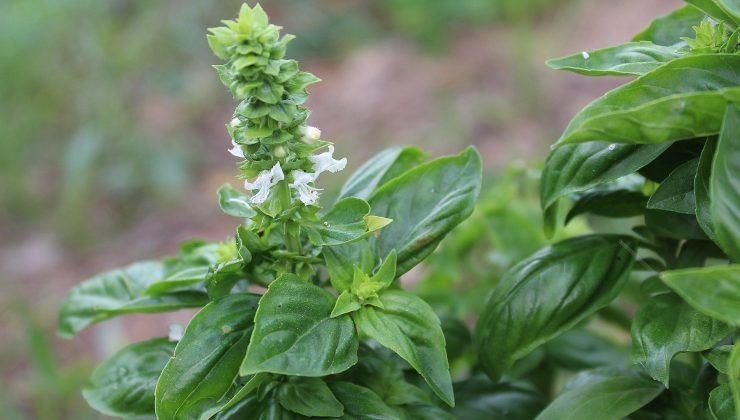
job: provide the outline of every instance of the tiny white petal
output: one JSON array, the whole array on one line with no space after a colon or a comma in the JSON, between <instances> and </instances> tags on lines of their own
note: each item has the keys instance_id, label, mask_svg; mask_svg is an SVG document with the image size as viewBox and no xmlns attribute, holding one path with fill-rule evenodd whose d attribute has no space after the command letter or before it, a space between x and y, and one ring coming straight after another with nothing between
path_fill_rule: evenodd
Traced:
<instances>
[{"instance_id":1,"label":"tiny white petal","mask_svg":"<svg viewBox=\"0 0 740 420\"><path fill-rule=\"evenodd\" d=\"M342 170L346 167L347 159L344 158L337 160L332 157L334 150L333 145L330 145L327 152L312 156L307 157L313 164L312 170L313 169L316 177L323 172L328 171L332 173L335 173Z\"/></svg>"},{"instance_id":2,"label":"tiny white petal","mask_svg":"<svg viewBox=\"0 0 740 420\"><path fill-rule=\"evenodd\" d=\"M250 202L254 204L260 204L266 201L273 186L284 179L284 174L278 161L270 170L262 170L253 182L245 181L244 188L251 191L258 190L258 192L250 197Z\"/></svg>"},{"instance_id":3,"label":"tiny white petal","mask_svg":"<svg viewBox=\"0 0 740 420\"><path fill-rule=\"evenodd\" d=\"M304 140L308 140L308 142L313 142L319 140L321 136L321 130L316 127L310 126L308 126L303 129L303 132Z\"/></svg>"},{"instance_id":4,"label":"tiny white petal","mask_svg":"<svg viewBox=\"0 0 740 420\"><path fill-rule=\"evenodd\" d=\"M237 127L241 122L238 118L234 117L230 122L230 125L233 127Z\"/></svg>"},{"instance_id":5,"label":"tiny white petal","mask_svg":"<svg viewBox=\"0 0 740 420\"><path fill-rule=\"evenodd\" d=\"M587 59L591 56L590 55L588 52L584 51L583 50L581 54L583 58L583 59Z\"/></svg>"},{"instance_id":6,"label":"tiny white petal","mask_svg":"<svg viewBox=\"0 0 740 420\"><path fill-rule=\"evenodd\" d=\"M239 145L233 140L232 139L232 143L233 147L232 148L228 150L230 154L236 157L244 158L245 157L240 145Z\"/></svg>"},{"instance_id":7,"label":"tiny white petal","mask_svg":"<svg viewBox=\"0 0 740 420\"><path fill-rule=\"evenodd\" d=\"M169 327L168 339L172 342L177 342L181 340L184 334L184 326L180 324L170 324Z\"/></svg>"},{"instance_id":8,"label":"tiny white petal","mask_svg":"<svg viewBox=\"0 0 740 420\"><path fill-rule=\"evenodd\" d=\"M313 173L308 173L301 170L296 170L292 172L294 180L289 186L297 191L299 196L299 200L305 205L314 205L318 201L320 189L310 186L309 184L315 181L317 174Z\"/></svg>"}]
</instances>

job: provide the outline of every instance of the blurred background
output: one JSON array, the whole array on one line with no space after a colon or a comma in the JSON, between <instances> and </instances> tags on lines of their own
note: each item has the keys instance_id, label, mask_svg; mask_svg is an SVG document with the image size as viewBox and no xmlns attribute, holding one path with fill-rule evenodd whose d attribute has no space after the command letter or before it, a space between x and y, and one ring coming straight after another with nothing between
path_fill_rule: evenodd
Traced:
<instances>
[{"instance_id":1,"label":"blurred background","mask_svg":"<svg viewBox=\"0 0 740 420\"><path fill-rule=\"evenodd\" d=\"M222 214L216 205L215 190L237 174L225 128L235 104L210 67L217 62L206 45L205 29L235 15L241 0L64 0L3 0L0 4L0 338L0 415L4 418L99 418L84 402L79 392L94 365L124 344L166 333L168 324L187 321L193 312L129 316L91 327L72 342L54 336L56 313L72 285L98 272L137 260L176 253L177 242L194 237L219 241L232 233L237 221ZM488 172L481 208L471 223L488 218L488 251L471 264L504 266L545 242L540 233L536 185L536 168L570 118L579 108L624 80L580 77L546 69L547 58L624 42L655 17L681 5L676 0L267 0L261 2L274 22L299 37L289 45L289 56L325 81L311 88L310 123L323 130L323 137L336 142L337 156L349 156L349 170L322 181L329 197L352 170L385 146L416 143L433 155L455 152L471 143L481 150ZM506 226L490 218L504 210L532 222L530 236L520 236L520 255L493 254ZM442 251L457 259L471 238L462 234ZM438 283L448 281L432 260L426 276ZM499 179L514 187L501 189Z\"/></svg>"}]
</instances>

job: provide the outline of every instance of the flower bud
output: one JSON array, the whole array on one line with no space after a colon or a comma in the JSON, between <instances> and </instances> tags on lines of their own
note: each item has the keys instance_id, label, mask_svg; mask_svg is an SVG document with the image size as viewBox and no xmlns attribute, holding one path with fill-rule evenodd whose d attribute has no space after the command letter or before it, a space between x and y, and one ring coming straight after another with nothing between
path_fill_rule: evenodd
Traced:
<instances>
[{"instance_id":1,"label":"flower bud","mask_svg":"<svg viewBox=\"0 0 740 420\"><path fill-rule=\"evenodd\" d=\"M302 129L303 138L302 139L306 144L311 144L315 142L320 139L321 135L321 130L315 127L311 126L307 126Z\"/></svg>"},{"instance_id":2,"label":"flower bud","mask_svg":"<svg viewBox=\"0 0 740 420\"><path fill-rule=\"evenodd\" d=\"M278 145L272 149L272 153L274 157L279 159L285 157L287 153L285 149L282 145Z\"/></svg>"},{"instance_id":3,"label":"flower bud","mask_svg":"<svg viewBox=\"0 0 740 420\"><path fill-rule=\"evenodd\" d=\"M233 127L237 127L241 122L238 118L234 117L230 122L230 125Z\"/></svg>"}]
</instances>

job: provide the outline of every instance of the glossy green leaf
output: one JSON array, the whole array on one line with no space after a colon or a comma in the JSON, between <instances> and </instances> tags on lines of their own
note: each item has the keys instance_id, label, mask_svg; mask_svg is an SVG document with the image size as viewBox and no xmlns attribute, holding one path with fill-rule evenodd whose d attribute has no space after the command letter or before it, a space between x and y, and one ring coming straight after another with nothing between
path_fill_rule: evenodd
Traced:
<instances>
[{"instance_id":1,"label":"glossy green leaf","mask_svg":"<svg viewBox=\"0 0 740 420\"><path fill-rule=\"evenodd\" d=\"M223 184L218 191L218 199L219 205L223 212L228 215L241 218L250 218L256 216L256 212L249 203L249 197L233 188L230 184Z\"/></svg>"},{"instance_id":2,"label":"glossy green leaf","mask_svg":"<svg viewBox=\"0 0 740 420\"><path fill-rule=\"evenodd\" d=\"M359 240L390 224L392 220L387 218L369 215L370 207L368 203L362 199L351 197L338 201L319 221L303 221L300 226L305 230L312 244L316 246L334 246Z\"/></svg>"},{"instance_id":3,"label":"glossy green leaf","mask_svg":"<svg viewBox=\"0 0 740 420\"><path fill-rule=\"evenodd\" d=\"M729 360L728 373L728 380L731 387L735 406L740 411L740 344L735 344Z\"/></svg>"},{"instance_id":4,"label":"glossy green leaf","mask_svg":"<svg viewBox=\"0 0 740 420\"><path fill-rule=\"evenodd\" d=\"M663 272L660 276L664 282L694 308L707 315L736 326L740 326L740 265L731 265L727 266L715 266L699 268L692 268Z\"/></svg>"},{"instance_id":5,"label":"glossy green leaf","mask_svg":"<svg viewBox=\"0 0 740 420\"><path fill-rule=\"evenodd\" d=\"M468 217L472 212L481 186L481 157L475 149L469 148L458 155L440 158L418 166L381 186L368 200L374 214L392 219L395 221L383 230L376 242L376 252L379 257L384 258L395 248L398 253L397 275L401 275L416 265L431 253L448 232Z\"/></svg>"},{"instance_id":6,"label":"glossy green leaf","mask_svg":"<svg viewBox=\"0 0 740 420\"><path fill-rule=\"evenodd\" d=\"M343 415L344 407L336 398L325 382L321 378L299 377L291 377L277 390L277 397L278 401L286 410L306 416L311 417L339 417Z\"/></svg>"},{"instance_id":7,"label":"glossy green leaf","mask_svg":"<svg viewBox=\"0 0 740 420\"><path fill-rule=\"evenodd\" d=\"M343 186L339 195L337 201L347 197L355 197L363 199L369 198L376 189L397 176L420 164L424 161L425 157L424 153L419 149L415 147L403 146L393 146L382 151L370 159L353 173Z\"/></svg>"},{"instance_id":8,"label":"glossy green leaf","mask_svg":"<svg viewBox=\"0 0 740 420\"><path fill-rule=\"evenodd\" d=\"M229 413L235 410L235 407L243 406L250 403L245 401L246 399L250 399L259 388L262 385L273 378L273 374L259 373L250 377L248 381L232 395L230 397L223 405L213 407L212 409L204 413L201 417L212 415L220 412L218 418L225 417L229 417Z\"/></svg>"},{"instance_id":9,"label":"glossy green leaf","mask_svg":"<svg viewBox=\"0 0 740 420\"><path fill-rule=\"evenodd\" d=\"M702 351L710 348L732 331L726 324L711 318L695 310L678 296L673 294L665 294L652 297L650 301L639 309L634 318L631 329L633 346L632 355L633 362L642 366L652 377L668 386L671 359L680 352L693 352Z\"/></svg>"},{"instance_id":10,"label":"glossy green leaf","mask_svg":"<svg viewBox=\"0 0 740 420\"><path fill-rule=\"evenodd\" d=\"M401 413L395 409L389 406L376 394L371 389L348 382L339 381L329 383L329 386L335 396L344 406L344 419L353 420L366 419L389 420L398 420L403 418Z\"/></svg>"},{"instance_id":11,"label":"glossy green leaf","mask_svg":"<svg viewBox=\"0 0 740 420\"><path fill-rule=\"evenodd\" d=\"M712 241L717 242L716 235L714 230L711 212L710 183L711 169L712 163L716 149L716 141L712 140L706 141L700 157L696 175L694 182L694 191L696 202L695 211L697 222L704 232Z\"/></svg>"},{"instance_id":12,"label":"glossy green leaf","mask_svg":"<svg viewBox=\"0 0 740 420\"><path fill-rule=\"evenodd\" d=\"M365 240L355 242L331 247L326 247L322 249L322 254L325 259L330 278L330 282L335 289L340 292L347 290L351 287L354 275L354 266L356 266L362 271L366 273L371 272L377 262L377 260L374 249L370 242Z\"/></svg>"},{"instance_id":13,"label":"glossy green leaf","mask_svg":"<svg viewBox=\"0 0 740 420\"><path fill-rule=\"evenodd\" d=\"M625 189L619 189L613 190L595 190L585 193L579 197L569 211L565 219L566 224L575 217L579 215L588 213L600 216L617 218L634 217L643 213L647 203L648 199L642 192Z\"/></svg>"},{"instance_id":14,"label":"glossy green leaf","mask_svg":"<svg viewBox=\"0 0 740 420\"><path fill-rule=\"evenodd\" d=\"M362 307L362 303L357 296L353 294L349 291L343 291L338 297L330 316L333 318L356 311Z\"/></svg>"},{"instance_id":15,"label":"glossy green leaf","mask_svg":"<svg viewBox=\"0 0 740 420\"><path fill-rule=\"evenodd\" d=\"M649 230L656 236L661 237L679 240L693 239L696 240L709 240L700 226L695 215L662 210L648 209L645 213L645 223Z\"/></svg>"},{"instance_id":16,"label":"glossy green leaf","mask_svg":"<svg viewBox=\"0 0 740 420\"><path fill-rule=\"evenodd\" d=\"M536 420L559 420L582 419L617 420L625 417L641 408L657 397L664 389L660 383L652 380L647 376L638 371L609 368L583 372L570 381L564 389L546 409L536 417Z\"/></svg>"},{"instance_id":17,"label":"glossy green leaf","mask_svg":"<svg viewBox=\"0 0 740 420\"><path fill-rule=\"evenodd\" d=\"M732 390L729 384L723 384L711 391L708 402L710 413L713 419L718 420L728 420L737 418L734 401L733 400Z\"/></svg>"},{"instance_id":18,"label":"glossy green leaf","mask_svg":"<svg viewBox=\"0 0 740 420\"><path fill-rule=\"evenodd\" d=\"M740 99L740 74L736 70L740 65L740 55L728 54L706 54L687 56L673 60L657 69L611 91L582 109L571 121L557 143L562 144L595 141L607 141L632 144L650 144L701 137L718 133L728 103Z\"/></svg>"},{"instance_id":19,"label":"glossy green leaf","mask_svg":"<svg viewBox=\"0 0 740 420\"><path fill-rule=\"evenodd\" d=\"M740 262L740 105L729 105L727 110L717 145L717 150L712 164L710 184L711 210L713 224L718 242L721 247L730 257L734 262Z\"/></svg>"},{"instance_id":20,"label":"glossy green leaf","mask_svg":"<svg viewBox=\"0 0 740 420\"><path fill-rule=\"evenodd\" d=\"M628 360L628 352L610 340L592 332L584 330L570 330L553 339L545 345L548 357L557 365L573 371L610 366L618 366L625 365Z\"/></svg>"},{"instance_id":21,"label":"glossy green leaf","mask_svg":"<svg viewBox=\"0 0 740 420\"><path fill-rule=\"evenodd\" d=\"M176 345L165 338L158 338L126 346L117 352L96 368L82 392L83 396L90 406L106 415L124 417L153 416L155 410L154 391L157 380L163 368L172 355Z\"/></svg>"},{"instance_id":22,"label":"glossy green leaf","mask_svg":"<svg viewBox=\"0 0 740 420\"><path fill-rule=\"evenodd\" d=\"M633 257L635 245L629 237L613 235L591 235L569 239L543 249L511 268L495 288L477 322L475 336L481 366L493 380L497 380L516 360L520 359L537 347L569 329L612 301L624 286L634 261Z\"/></svg>"},{"instance_id":23,"label":"glossy green leaf","mask_svg":"<svg viewBox=\"0 0 740 420\"><path fill-rule=\"evenodd\" d=\"M416 296L404 291L386 289L379 296L384 308L366 306L352 314L359 332L374 339L400 356L419 372L436 395L449 405L454 407L454 399L445 346L445 341L439 319L428 304Z\"/></svg>"},{"instance_id":24,"label":"glossy green leaf","mask_svg":"<svg viewBox=\"0 0 740 420\"><path fill-rule=\"evenodd\" d=\"M457 404L453 411L454 415L460 419L522 420L531 420L546 406L546 399L532 386L524 382L520 383L493 383L487 377L479 375L455 384L455 393Z\"/></svg>"},{"instance_id":25,"label":"glossy green leaf","mask_svg":"<svg viewBox=\"0 0 740 420\"><path fill-rule=\"evenodd\" d=\"M557 70L566 70L590 76L617 75L640 76L653 70L665 63L681 56L678 47L657 45L646 41L640 42L630 42L612 47L574 54L559 58L548 60L546 65Z\"/></svg>"},{"instance_id":26,"label":"glossy green leaf","mask_svg":"<svg viewBox=\"0 0 740 420\"><path fill-rule=\"evenodd\" d=\"M740 14L738 10L740 7L736 4L736 0L684 0L688 3L715 19L724 22L732 27L737 27L738 23L740 23ZM733 12L737 14L734 16L727 12Z\"/></svg>"},{"instance_id":27,"label":"glossy green leaf","mask_svg":"<svg viewBox=\"0 0 740 420\"><path fill-rule=\"evenodd\" d=\"M225 296L207 305L192 318L176 348L173 356L167 364L157 384L156 391L156 411L158 419L192 418L196 419L214 407L225 395L238 375L239 367L244 357L253 327L253 321L257 307L258 295L241 293Z\"/></svg>"},{"instance_id":28,"label":"glossy green leaf","mask_svg":"<svg viewBox=\"0 0 740 420\"><path fill-rule=\"evenodd\" d=\"M697 25L705 18L705 14L693 6L687 5L655 19L650 24L645 30L633 37L633 41L649 41L659 45L670 46L680 42L682 37L692 37L694 33L691 27Z\"/></svg>"},{"instance_id":29,"label":"glossy green leaf","mask_svg":"<svg viewBox=\"0 0 740 420\"><path fill-rule=\"evenodd\" d=\"M183 308L203 306L209 301L205 293L194 291L175 292L152 297L143 296L143 291L163 277L163 267L160 262L146 261L133 264L123 268L111 270L84 281L71 291L60 312L57 328L57 334L68 339L87 326L119 315L131 313L151 313L171 311Z\"/></svg>"},{"instance_id":30,"label":"glossy green leaf","mask_svg":"<svg viewBox=\"0 0 740 420\"><path fill-rule=\"evenodd\" d=\"M353 323L348 315L331 318L331 312L335 304L335 298L328 292L292 274L284 274L270 284L268 289L260 301L255 320L255 327L247 353L240 370L242 375L266 372L288 375L309 376L324 376L344 371L357 362L358 341Z\"/></svg>"},{"instance_id":31,"label":"glossy green leaf","mask_svg":"<svg viewBox=\"0 0 740 420\"><path fill-rule=\"evenodd\" d=\"M668 176L660 185L647 202L647 208L686 214L694 214L696 205L696 201L694 191L694 182L697 172L699 159L694 159L679 166L672 172Z\"/></svg>"},{"instance_id":32,"label":"glossy green leaf","mask_svg":"<svg viewBox=\"0 0 740 420\"><path fill-rule=\"evenodd\" d=\"M204 265L188 267L177 271L150 285L141 293L145 295L160 295L175 290L187 288L199 283L204 282L209 271L209 266Z\"/></svg>"}]
</instances>

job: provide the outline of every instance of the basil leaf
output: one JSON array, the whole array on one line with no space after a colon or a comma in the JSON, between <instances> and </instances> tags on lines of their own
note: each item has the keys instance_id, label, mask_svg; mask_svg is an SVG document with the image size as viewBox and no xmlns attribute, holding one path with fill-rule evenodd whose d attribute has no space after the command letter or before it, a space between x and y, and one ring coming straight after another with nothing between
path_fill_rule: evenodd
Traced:
<instances>
[{"instance_id":1,"label":"basil leaf","mask_svg":"<svg viewBox=\"0 0 740 420\"><path fill-rule=\"evenodd\" d=\"M353 280L354 266L357 266L361 271L366 273L372 270L376 262L376 257L372 246L368 240L362 240L356 242L323 248L322 253L325 259L332 286L339 292L349 289Z\"/></svg>"},{"instance_id":2,"label":"basil leaf","mask_svg":"<svg viewBox=\"0 0 740 420\"><path fill-rule=\"evenodd\" d=\"M641 372L609 368L583 372L568 383L564 389L546 409L535 418L539 420L582 419L591 418L597 418L601 420L618 420L636 411L657 397L664 389L660 383L653 381Z\"/></svg>"},{"instance_id":3,"label":"basil leaf","mask_svg":"<svg viewBox=\"0 0 740 420\"><path fill-rule=\"evenodd\" d=\"M650 24L647 28L633 37L633 41L650 41L659 45L669 46L680 42L682 37L690 37L695 36L691 26L698 26L705 17L705 14L691 5L687 5L655 19Z\"/></svg>"},{"instance_id":4,"label":"basil leaf","mask_svg":"<svg viewBox=\"0 0 740 420\"><path fill-rule=\"evenodd\" d=\"M156 411L158 419L197 418L214 407L225 395L238 375L238 370L247 348L253 327L253 321L259 297L252 294L240 293L225 296L208 304L192 318L176 348L174 354L163 370L156 387Z\"/></svg>"},{"instance_id":5,"label":"basil leaf","mask_svg":"<svg viewBox=\"0 0 740 420\"><path fill-rule=\"evenodd\" d=\"M717 150L712 164L710 184L711 210L713 224L719 244L734 262L740 262L740 108L736 105L728 106L717 145Z\"/></svg>"},{"instance_id":6,"label":"basil leaf","mask_svg":"<svg viewBox=\"0 0 740 420\"><path fill-rule=\"evenodd\" d=\"M732 345L720 345L702 353L703 357L719 372L725 374L729 374L729 361L733 347Z\"/></svg>"},{"instance_id":7,"label":"basil leaf","mask_svg":"<svg viewBox=\"0 0 740 420\"><path fill-rule=\"evenodd\" d=\"M726 0L684 0L688 3L699 9L716 20L724 22L734 29L740 21L740 15L733 17L727 12L733 8ZM735 11L737 14L737 9ZM733 7L737 8L737 6Z\"/></svg>"},{"instance_id":8,"label":"basil leaf","mask_svg":"<svg viewBox=\"0 0 740 420\"><path fill-rule=\"evenodd\" d=\"M569 211L565 219L566 224L575 217L582 214L588 213L606 217L619 218L633 217L643 213L647 203L648 199L642 192L625 189L619 189L615 190L596 190L588 192L579 197Z\"/></svg>"},{"instance_id":9,"label":"basil leaf","mask_svg":"<svg viewBox=\"0 0 740 420\"><path fill-rule=\"evenodd\" d=\"M738 100L740 93L740 74L736 70L740 65L740 55L728 54L712 54L687 56L673 60L657 69L611 91L588 105L574 117L559 139L558 144L594 141L608 141L633 144L652 144L718 134L727 103ZM660 121L659 125L645 123L648 121Z\"/></svg>"},{"instance_id":10,"label":"basil leaf","mask_svg":"<svg viewBox=\"0 0 740 420\"><path fill-rule=\"evenodd\" d=\"M344 419L351 420L367 419L386 420L399 420L404 418L401 413L387 405L379 396L369 389L352 383L341 381L328 383L330 388L336 397L344 405Z\"/></svg>"},{"instance_id":11,"label":"basil leaf","mask_svg":"<svg viewBox=\"0 0 740 420\"><path fill-rule=\"evenodd\" d=\"M324 376L342 372L357 362L358 341L352 319L347 315L331 318L330 316L336 300L330 293L292 274L284 274L270 284L266 293L262 296L255 318L255 325L250 344L240 370L242 375L266 372L288 375L309 376Z\"/></svg>"},{"instance_id":12,"label":"basil leaf","mask_svg":"<svg viewBox=\"0 0 740 420\"><path fill-rule=\"evenodd\" d=\"M174 272L161 280L151 284L141 293L145 295L160 295L175 290L187 288L199 283L204 282L209 270L209 266L205 265L187 267Z\"/></svg>"},{"instance_id":13,"label":"basil leaf","mask_svg":"<svg viewBox=\"0 0 740 420\"><path fill-rule=\"evenodd\" d=\"M662 210L648 209L645 213L645 223L649 230L657 236L667 238L679 240L708 240L707 236L699 225L695 215Z\"/></svg>"},{"instance_id":14,"label":"basil leaf","mask_svg":"<svg viewBox=\"0 0 740 420\"><path fill-rule=\"evenodd\" d=\"M729 360L728 373L728 380L732 390L733 398L736 409L740 411L740 344L735 344Z\"/></svg>"},{"instance_id":15,"label":"basil leaf","mask_svg":"<svg viewBox=\"0 0 740 420\"><path fill-rule=\"evenodd\" d=\"M706 141L700 157L696 175L694 182L694 192L696 200L695 215L696 213L697 222L704 232L713 242L717 243L716 235L714 231L711 210L710 185L711 168L716 149L716 141Z\"/></svg>"},{"instance_id":16,"label":"basil leaf","mask_svg":"<svg viewBox=\"0 0 740 420\"><path fill-rule=\"evenodd\" d=\"M319 378L295 377L291 377L277 390L277 400L286 410L306 416L311 417L339 417L343 415L344 411L343 405L337 400L332 392L323 380Z\"/></svg>"},{"instance_id":17,"label":"basil leaf","mask_svg":"<svg viewBox=\"0 0 740 420\"><path fill-rule=\"evenodd\" d=\"M119 315L133 313L151 313L171 311L183 308L203 306L209 301L205 293L194 291L180 291L152 297L143 296L143 291L163 277L163 267L160 262L146 261L132 264L126 267L105 272L82 282L71 291L61 309L57 327L57 334L65 338L71 338L79 331L90 325Z\"/></svg>"},{"instance_id":18,"label":"basil leaf","mask_svg":"<svg viewBox=\"0 0 740 420\"><path fill-rule=\"evenodd\" d=\"M495 288L478 320L474 337L479 351L479 362L488 375L495 381L517 360L522 358L537 347L569 329L612 301L621 290L627 280L634 261L634 242L629 237L613 235L589 235L566 240L543 249L511 268Z\"/></svg>"},{"instance_id":19,"label":"basil leaf","mask_svg":"<svg viewBox=\"0 0 740 420\"><path fill-rule=\"evenodd\" d=\"M388 225L392 220L387 218L369 215L370 207L367 202L359 198L349 197L339 201L318 221L305 221L301 222L301 228L305 230L311 243L316 246L334 246L359 240Z\"/></svg>"},{"instance_id":20,"label":"basil leaf","mask_svg":"<svg viewBox=\"0 0 740 420\"><path fill-rule=\"evenodd\" d=\"M569 370L575 371L609 366L626 365L628 360L628 352L609 340L592 332L584 330L570 330L553 339L545 345L548 357L557 365Z\"/></svg>"},{"instance_id":21,"label":"basil leaf","mask_svg":"<svg viewBox=\"0 0 740 420\"><path fill-rule=\"evenodd\" d=\"M642 366L652 377L668 386L671 361L676 354L682 352L694 352L709 349L732 331L728 326L720 322L700 313L681 300L679 296L672 294L665 294L652 297L650 301L639 309L634 318L631 329L633 346L632 353L633 362Z\"/></svg>"},{"instance_id":22,"label":"basil leaf","mask_svg":"<svg viewBox=\"0 0 740 420\"><path fill-rule=\"evenodd\" d=\"M423 162L425 158L424 153L419 149L415 147L401 146L396 146L385 149L370 159L352 174L343 186L339 195L337 201L347 197L355 197L363 199L370 197L377 187L381 186L390 180Z\"/></svg>"},{"instance_id":23,"label":"basil leaf","mask_svg":"<svg viewBox=\"0 0 740 420\"><path fill-rule=\"evenodd\" d=\"M384 258L395 248L398 253L397 276L402 275L428 256L436 247L446 234L471 214L480 189L481 181L481 157L475 149L469 148L458 155L440 158L416 167L380 187L368 200L374 214L393 219L393 223L383 230L376 242L377 257Z\"/></svg>"},{"instance_id":24,"label":"basil leaf","mask_svg":"<svg viewBox=\"0 0 740 420\"><path fill-rule=\"evenodd\" d=\"M445 341L439 319L428 304L413 294L404 291L386 289L379 294L379 298L383 305L383 309L371 306L366 306L351 314L359 331L377 341L382 345L394 351L418 371L438 397L450 406L454 406L454 400L448 362L445 349Z\"/></svg>"},{"instance_id":25,"label":"basil leaf","mask_svg":"<svg viewBox=\"0 0 740 420\"><path fill-rule=\"evenodd\" d=\"M643 40L642 42L631 42L615 46L548 60L546 64L550 67L557 70L566 70L581 74L592 76L615 75L639 76L647 73L673 59L680 57L679 48L674 46L663 46L654 44Z\"/></svg>"},{"instance_id":26,"label":"basil leaf","mask_svg":"<svg viewBox=\"0 0 740 420\"><path fill-rule=\"evenodd\" d=\"M461 320L450 315L442 315L440 318L441 325L445 339L447 355L449 360L452 361L465 354L472 345L472 335L467 325Z\"/></svg>"},{"instance_id":27,"label":"basil leaf","mask_svg":"<svg viewBox=\"0 0 740 420\"><path fill-rule=\"evenodd\" d=\"M722 384L710 392L708 403L710 413L713 419L718 420L732 419L736 417L736 411L731 388L729 384Z\"/></svg>"},{"instance_id":28,"label":"basil leaf","mask_svg":"<svg viewBox=\"0 0 740 420\"><path fill-rule=\"evenodd\" d=\"M694 214L696 206L696 201L694 191L694 180L696 176L699 162L699 159L694 159L679 166L671 172L649 199L647 204L647 208L686 214Z\"/></svg>"},{"instance_id":29,"label":"basil leaf","mask_svg":"<svg viewBox=\"0 0 740 420\"><path fill-rule=\"evenodd\" d=\"M174 351L175 343L170 342L165 338L158 338L126 346L117 352L97 367L93 372L87 384L81 393L90 406L102 413L111 416L125 417L146 416L154 416L155 407L154 398L155 385L162 370Z\"/></svg>"},{"instance_id":30,"label":"basil leaf","mask_svg":"<svg viewBox=\"0 0 740 420\"><path fill-rule=\"evenodd\" d=\"M695 309L709 316L736 326L740 326L740 265L731 265L727 266L717 266L698 268L693 268L663 272L660 276L664 282Z\"/></svg>"},{"instance_id":31,"label":"basil leaf","mask_svg":"<svg viewBox=\"0 0 740 420\"><path fill-rule=\"evenodd\" d=\"M464 419L520 420L526 420L533 419L546 405L546 398L532 386L525 382L499 383L493 383L486 376L478 375L455 384L455 394L457 402L453 412L457 418Z\"/></svg>"},{"instance_id":32,"label":"basil leaf","mask_svg":"<svg viewBox=\"0 0 740 420\"><path fill-rule=\"evenodd\" d=\"M223 184L218 191L218 200L219 206L224 213L231 216L242 218L251 218L257 215L256 210L253 210L249 202L249 197L235 189L229 184Z\"/></svg>"}]
</instances>

